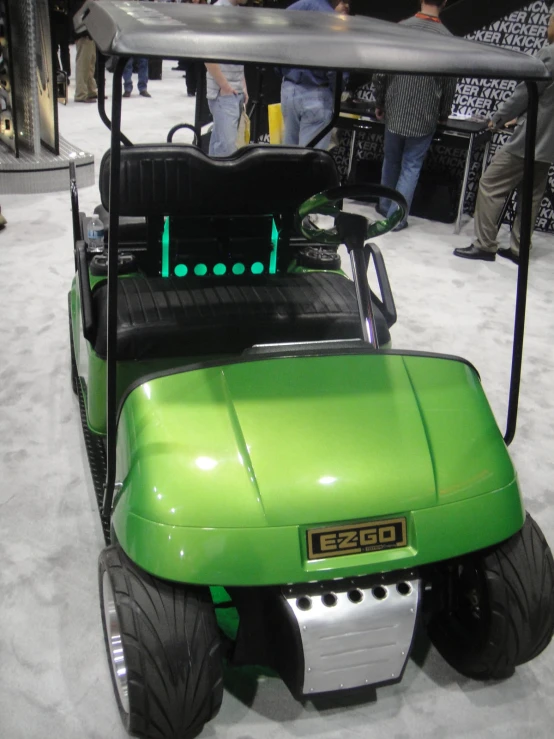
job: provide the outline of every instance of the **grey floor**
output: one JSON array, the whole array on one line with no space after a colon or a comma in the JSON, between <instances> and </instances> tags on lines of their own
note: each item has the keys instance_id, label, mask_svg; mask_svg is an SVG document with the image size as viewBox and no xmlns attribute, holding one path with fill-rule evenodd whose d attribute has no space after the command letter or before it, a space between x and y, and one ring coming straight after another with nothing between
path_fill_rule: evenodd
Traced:
<instances>
[{"instance_id":1,"label":"grey floor","mask_svg":"<svg viewBox=\"0 0 554 739\"><path fill-rule=\"evenodd\" d=\"M113 698L100 625L95 565L102 541L80 429L77 403L70 390L66 298L73 272L69 196L66 192L42 196L5 196L0 205L10 224L0 235L0 739L123 739L124 735ZM203 733L203 739L392 738L491 738L528 736L538 739L551 739L554 720L554 646L506 682L481 684L462 678L449 668L433 649L408 665L402 684L380 689L365 703L350 704L346 697L339 702L296 703L279 680L247 671L228 672L222 713ZM472 263L453 258L451 249L471 242L471 222L467 218L461 236L453 235L452 226L413 219L409 230L380 239L397 301L399 320L393 334L395 347L459 353L476 364L501 429L505 425L516 269L510 262ZM527 331L518 433L511 449L528 507L554 544L553 468L554 394L554 236L537 235L531 261ZM184 80L166 62L163 82L151 82L152 101L134 96L125 102L124 129L133 140L161 141L172 124L192 118L192 103L185 95ZM110 140L93 106L70 104L60 108L61 133L78 147L93 151L99 161ZM98 200L96 186L80 191L82 208L90 212Z\"/></svg>"}]
</instances>

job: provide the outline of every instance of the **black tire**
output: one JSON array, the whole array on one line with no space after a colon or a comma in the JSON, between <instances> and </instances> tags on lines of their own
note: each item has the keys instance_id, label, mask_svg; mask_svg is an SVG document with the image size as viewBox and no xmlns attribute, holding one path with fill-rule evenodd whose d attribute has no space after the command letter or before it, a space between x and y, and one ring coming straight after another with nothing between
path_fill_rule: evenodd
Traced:
<instances>
[{"instance_id":1,"label":"black tire","mask_svg":"<svg viewBox=\"0 0 554 739\"><path fill-rule=\"evenodd\" d=\"M124 553L118 544L104 549L99 558L99 587L103 628L114 691L123 723L129 733L145 739L188 739L198 735L207 721L214 717L220 709L223 693L222 661L220 638L209 588L186 586L157 579L138 568ZM110 637L119 633L124 662L121 680L115 673ZM116 618L116 628L108 626L105 605L113 603L112 619ZM123 700L118 687L123 681L128 691L122 690Z\"/></svg>"},{"instance_id":2,"label":"black tire","mask_svg":"<svg viewBox=\"0 0 554 739\"><path fill-rule=\"evenodd\" d=\"M448 589L448 597L443 598L444 606L432 617L429 627L431 640L448 663L463 675L478 679L503 679L513 674L515 667L533 659L548 646L554 632L554 564L551 551L540 529L528 513L523 528L508 540L487 550L470 555L451 565L441 584Z\"/></svg>"}]
</instances>

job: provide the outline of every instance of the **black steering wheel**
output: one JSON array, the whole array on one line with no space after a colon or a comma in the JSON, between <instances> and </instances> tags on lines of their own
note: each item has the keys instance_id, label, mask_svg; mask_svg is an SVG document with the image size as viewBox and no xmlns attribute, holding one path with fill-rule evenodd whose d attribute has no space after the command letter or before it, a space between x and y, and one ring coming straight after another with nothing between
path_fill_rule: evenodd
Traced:
<instances>
[{"instance_id":1,"label":"black steering wheel","mask_svg":"<svg viewBox=\"0 0 554 739\"><path fill-rule=\"evenodd\" d=\"M408 209L406 200L401 194L390 188L381 185L370 184L366 185L348 185L327 190L313 196L300 205L296 214L296 224L299 230L307 240L331 246L339 246L342 242L336 227L325 229L319 228L307 217L313 214L318 214L336 217L342 212L342 201L346 199L367 201L369 199L382 198L390 200L398 206L397 210L388 218L375 221L366 218L367 224L366 240L382 235L392 230L397 224L401 222Z\"/></svg>"}]
</instances>

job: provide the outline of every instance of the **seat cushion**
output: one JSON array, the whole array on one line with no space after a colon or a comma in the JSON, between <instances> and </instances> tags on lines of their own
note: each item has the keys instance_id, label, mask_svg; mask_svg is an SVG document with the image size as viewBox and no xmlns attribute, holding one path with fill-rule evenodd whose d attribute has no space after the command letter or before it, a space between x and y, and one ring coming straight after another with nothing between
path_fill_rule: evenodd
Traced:
<instances>
[{"instance_id":1,"label":"seat cushion","mask_svg":"<svg viewBox=\"0 0 554 739\"><path fill-rule=\"evenodd\" d=\"M118 284L117 355L118 360L138 360L204 354L241 352L255 344L355 338L362 338L354 284L337 273L315 273L243 278L231 284L224 284L218 279L193 281L173 279L137 277L121 278ZM97 329L95 350L99 356L106 357L107 289L105 282L93 294ZM380 344L389 343L390 335L383 315L376 309L376 320Z\"/></svg>"}]
</instances>

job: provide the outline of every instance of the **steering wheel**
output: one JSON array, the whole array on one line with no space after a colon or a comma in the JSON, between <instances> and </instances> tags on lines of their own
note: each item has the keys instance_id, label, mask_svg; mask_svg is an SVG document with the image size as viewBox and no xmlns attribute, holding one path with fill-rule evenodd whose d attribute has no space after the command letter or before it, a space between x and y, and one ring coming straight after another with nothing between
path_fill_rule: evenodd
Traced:
<instances>
[{"instance_id":1,"label":"steering wheel","mask_svg":"<svg viewBox=\"0 0 554 739\"><path fill-rule=\"evenodd\" d=\"M306 239L330 246L339 246L342 242L336 227L325 229L318 228L308 217L313 214L318 214L336 217L342 212L342 203L343 199L364 200L378 198L388 199L398 205L397 209L390 217L375 221L366 218L367 224L366 240L382 235L392 230L404 217L408 209L407 202L401 194L390 188L381 185L369 184L367 185L348 185L327 190L313 196L300 205L296 214L296 225Z\"/></svg>"}]
</instances>

